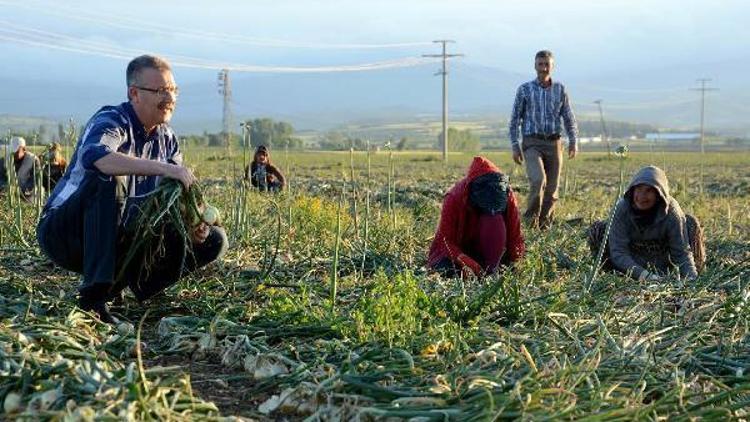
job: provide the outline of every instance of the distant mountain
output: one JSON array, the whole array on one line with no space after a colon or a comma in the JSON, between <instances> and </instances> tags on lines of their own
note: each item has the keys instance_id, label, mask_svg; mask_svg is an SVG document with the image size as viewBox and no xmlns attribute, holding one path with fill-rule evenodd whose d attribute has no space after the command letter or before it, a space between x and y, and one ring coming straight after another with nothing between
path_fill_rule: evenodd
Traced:
<instances>
[{"instance_id":1,"label":"distant mountain","mask_svg":"<svg viewBox=\"0 0 750 422\"><path fill-rule=\"evenodd\" d=\"M47 118L42 117L9 115L5 114L0 114L0 129L8 129L15 128L13 129L24 131L37 129L41 125L56 125L57 121Z\"/></svg>"},{"instance_id":2,"label":"distant mountain","mask_svg":"<svg viewBox=\"0 0 750 422\"><path fill-rule=\"evenodd\" d=\"M291 122L297 129L326 130L351 123L412 121L416 119L439 119L441 111L441 78L434 75L436 65L413 68L357 73L313 74L231 74L234 120L258 117L268 117ZM699 93L688 89L697 86L694 79L705 76L714 78L710 85L721 89L707 96L706 125L713 129L750 134L750 123L746 118L749 112L750 92L744 83L742 70L724 63L713 63L688 68L663 66L641 71L586 75L567 75L560 70L561 78L568 86L577 113L581 119L599 119L593 100L602 99L606 118L614 120L639 122L674 128L695 129L699 122ZM124 101L124 87L105 85L42 81L25 81L19 78L0 80L3 90L0 96L0 114L19 116L41 116L54 120L64 121L71 117L82 123L101 105ZM487 116L500 120L507 119L517 85L534 77L530 68L527 75L457 61L450 64L448 98L451 117L458 119ZM207 72L205 82L181 84L181 95L173 124L183 134L221 129L222 99L217 91L215 75Z\"/></svg>"},{"instance_id":3,"label":"distant mountain","mask_svg":"<svg viewBox=\"0 0 750 422\"><path fill-rule=\"evenodd\" d=\"M57 133L57 128L58 122L52 119L42 117L26 116L20 116L0 114L0 144L7 139L7 135L20 133L24 134L33 133L41 133L41 139L37 139L38 142L43 143L49 142ZM30 143L35 141L31 139L26 140ZM40 130L40 127L45 128Z\"/></svg>"}]
</instances>

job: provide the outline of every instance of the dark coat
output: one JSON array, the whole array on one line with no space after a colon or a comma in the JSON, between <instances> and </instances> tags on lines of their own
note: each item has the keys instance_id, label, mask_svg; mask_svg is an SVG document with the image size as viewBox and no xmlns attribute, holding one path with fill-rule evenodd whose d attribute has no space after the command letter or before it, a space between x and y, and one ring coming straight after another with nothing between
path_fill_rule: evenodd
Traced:
<instances>
[{"instance_id":1,"label":"dark coat","mask_svg":"<svg viewBox=\"0 0 750 422\"><path fill-rule=\"evenodd\" d=\"M285 186L285 178L278 168L269 162L270 163L265 164L265 179L266 177L265 186L268 188L276 184L281 191ZM245 178L251 181L252 185L255 187L259 187L259 175L258 171L259 165L254 161L247 167L246 171Z\"/></svg>"}]
</instances>

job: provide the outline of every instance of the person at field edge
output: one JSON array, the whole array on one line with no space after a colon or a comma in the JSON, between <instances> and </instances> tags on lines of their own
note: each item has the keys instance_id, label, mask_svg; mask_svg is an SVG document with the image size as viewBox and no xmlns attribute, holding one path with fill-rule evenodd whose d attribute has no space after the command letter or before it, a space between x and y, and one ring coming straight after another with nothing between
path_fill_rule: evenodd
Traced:
<instances>
[{"instance_id":1,"label":"person at field edge","mask_svg":"<svg viewBox=\"0 0 750 422\"><path fill-rule=\"evenodd\" d=\"M48 192L52 191L63 175L67 166L67 161L62 155L61 147L59 143L55 142L50 145L44 157L44 160L42 176L42 183Z\"/></svg>"},{"instance_id":2,"label":"person at field edge","mask_svg":"<svg viewBox=\"0 0 750 422\"><path fill-rule=\"evenodd\" d=\"M37 156L26 149L26 142L24 138L16 136L11 138L11 140L8 151L10 158L8 161L13 163L13 167L18 185L20 198L28 202L33 201L36 184L36 179L41 168L40 161ZM3 164L3 179L7 185L7 171Z\"/></svg>"},{"instance_id":3,"label":"person at field edge","mask_svg":"<svg viewBox=\"0 0 750 422\"><path fill-rule=\"evenodd\" d=\"M11 149L11 145L5 145L0 148L3 152L0 158L0 190L4 190L8 185L10 176L9 171L9 166L6 166L6 162L10 163L12 154Z\"/></svg>"},{"instance_id":4,"label":"person at field edge","mask_svg":"<svg viewBox=\"0 0 750 422\"><path fill-rule=\"evenodd\" d=\"M663 170L653 165L643 168L635 174L621 200L617 203L603 257L603 263L606 268L613 268L641 281L659 281L674 269L678 269L681 277L688 280L695 279L704 266L705 258L705 248L701 226L695 217L684 213L678 202L670 194L668 180ZM597 221L588 230L588 242L592 255L596 258L606 233L606 221Z\"/></svg>"},{"instance_id":5,"label":"person at field edge","mask_svg":"<svg viewBox=\"0 0 750 422\"><path fill-rule=\"evenodd\" d=\"M523 257L525 250L516 198L507 178L492 162L484 157L478 156L473 159L466 176L452 187L445 196L442 207L440 221L428 254L428 267L449 277L461 274L465 276L473 275L478 277L497 272L500 266L517 262Z\"/></svg>"},{"instance_id":6,"label":"person at field edge","mask_svg":"<svg viewBox=\"0 0 750 422\"><path fill-rule=\"evenodd\" d=\"M5 162L6 160L5 156L10 154L3 154L1 159L0 160L0 190L4 190L6 187L8 183L8 171ZM2 148L8 150L8 145Z\"/></svg>"},{"instance_id":7,"label":"person at field edge","mask_svg":"<svg viewBox=\"0 0 750 422\"><path fill-rule=\"evenodd\" d=\"M159 57L144 55L133 59L127 66L126 75L128 101L116 106L103 106L87 123L77 143L69 166L46 203L37 228L37 236L41 249L56 265L84 275L79 290L79 305L82 309L95 312L102 321L111 323L116 321L109 312L107 302L119 294L127 283L139 301L145 300L172 285L185 273L214 261L225 251L227 244L226 234L222 228L201 223L190 230L190 248L182 247L175 230L164 230L166 250L153 252L154 262L149 270L128 267L124 277L115 282L125 256L132 246L132 235L125 229L128 219L136 218L140 206L163 178L176 179L188 188L196 179L192 172L183 165L177 137L168 124L175 108L178 91L169 63Z\"/></svg>"},{"instance_id":8,"label":"person at field edge","mask_svg":"<svg viewBox=\"0 0 750 422\"><path fill-rule=\"evenodd\" d=\"M245 179L250 181L252 185L262 191L266 191L277 192L283 190L285 186L285 178L278 168L271 163L268 148L264 145L259 145L256 149L254 155L253 160L247 168L245 172Z\"/></svg>"},{"instance_id":9,"label":"person at field edge","mask_svg":"<svg viewBox=\"0 0 750 422\"><path fill-rule=\"evenodd\" d=\"M566 88L561 82L552 80L551 76L554 65L554 59L551 51L543 50L536 53L535 62L536 78L523 84L518 88L510 117L509 130L513 159L519 165L525 161L525 167L530 186L524 218L532 227L548 228L551 223L555 203L558 199L559 177L561 173L563 157L562 144L561 140L563 125L568 139L568 155L571 160L576 156L578 132L576 120Z\"/></svg>"}]
</instances>

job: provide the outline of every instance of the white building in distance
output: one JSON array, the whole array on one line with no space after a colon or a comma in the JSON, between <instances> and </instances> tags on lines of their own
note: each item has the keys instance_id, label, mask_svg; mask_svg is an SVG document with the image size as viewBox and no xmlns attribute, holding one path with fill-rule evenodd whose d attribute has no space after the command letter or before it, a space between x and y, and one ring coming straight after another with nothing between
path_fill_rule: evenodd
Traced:
<instances>
[{"instance_id":1,"label":"white building in distance","mask_svg":"<svg viewBox=\"0 0 750 422\"><path fill-rule=\"evenodd\" d=\"M651 141L687 141L696 140L700 139L700 133L647 133L644 139Z\"/></svg>"}]
</instances>

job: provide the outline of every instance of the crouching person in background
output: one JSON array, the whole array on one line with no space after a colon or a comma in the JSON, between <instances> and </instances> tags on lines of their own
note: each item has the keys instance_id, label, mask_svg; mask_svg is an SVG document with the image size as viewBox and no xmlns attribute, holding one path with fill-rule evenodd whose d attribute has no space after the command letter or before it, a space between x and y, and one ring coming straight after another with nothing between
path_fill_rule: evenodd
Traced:
<instances>
[{"instance_id":1,"label":"crouching person in background","mask_svg":"<svg viewBox=\"0 0 750 422\"><path fill-rule=\"evenodd\" d=\"M695 279L704 266L705 258L705 249L702 230L698 221L694 216L684 213L679 204L670 194L668 180L663 170L653 165L643 168L634 176L621 200L617 203L612 222L608 240L603 256L603 268L608 269L613 268L641 281L659 281L675 268L679 269L680 276L687 280ZM606 230L606 221L597 221L588 230L588 242L592 254L597 258Z\"/></svg>"},{"instance_id":2,"label":"crouching person in background","mask_svg":"<svg viewBox=\"0 0 750 422\"><path fill-rule=\"evenodd\" d=\"M525 249L516 197L508 182L508 178L490 161L483 157L474 157L466 177L455 184L446 195L444 199L438 228L429 251L428 267L449 277L459 275L479 277L497 272L500 266L514 263L523 257Z\"/></svg>"},{"instance_id":3,"label":"crouching person in background","mask_svg":"<svg viewBox=\"0 0 750 422\"><path fill-rule=\"evenodd\" d=\"M253 160L247 168L245 172L245 179L250 181L252 185L262 191L278 192L284 189L285 185L285 178L278 168L271 163L270 159L270 155L265 145L259 145L254 154Z\"/></svg>"},{"instance_id":4,"label":"crouching person in background","mask_svg":"<svg viewBox=\"0 0 750 422\"><path fill-rule=\"evenodd\" d=\"M163 59L152 56L139 56L129 63L126 74L128 101L116 106L105 106L90 119L77 143L69 166L48 200L37 227L37 239L42 250L56 265L84 275L79 290L79 305L81 309L95 312L103 322L116 322L106 304L128 285L139 300L145 300L177 282L179 277L220 257L228 243L223 228L201 223L190 229L190 245L173 241L175 235L169 227L163 228L164 248L157 250L138 250L140 255L149 254L150 267L147 272L138 264L144 261L137 257L121 272L125 275L119 278L126 256L133 246L123 223L128 220L147 196L155 190L162 178L176 179L188 188L195 180L193 173L182 165L182 158L176 136L168 124L174 110L178 91L169 64Z\"/></svg>"},{"instance_id":5,"label":"crouching person in background","mask_svg":"<svg viewBox=\"0 0 750 422\"><path fill-rule=\"evenodd\" d=\"M19 197L28 202L33 202L36 183L36 178L41 169L40 161L37 156L26 149L26 142L24 138L20 137L13 137L10 144L9 151L11 155L9 160L12 164L17 182L19 191ZM7 182L7 174L3 179Z\"/></svg>"},{"instance_id":6,"label":"crouching person in background","mask_svg":"<svg viewBox=\"0 0 750 422\"><path fill-rule=\"evenodd\" d=\"M0 157L0 191L4 190L7 186L9 182L8 177L9 179L9 173L8 166L6 166L6 161L10 162L9 156L10 156L9 150L10 146L5 146L0 149L1 149L9 152L4 152Z\"/></svg>"},{"instance_id":7,"label":"crouching person in background","mask_svg":"<svg viewBox=\"0 0 750 422\"><path fill-rule=\"evenodd\" d=\"M51 192L55 187L64 174L67 167L67 162L62 155L61 147L60 144L56 142L50 145L50 146L45 154L43 167L42 182L47 192Z\"/></svg>"}]
</instances>

